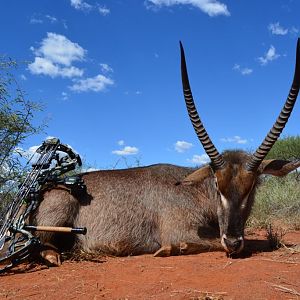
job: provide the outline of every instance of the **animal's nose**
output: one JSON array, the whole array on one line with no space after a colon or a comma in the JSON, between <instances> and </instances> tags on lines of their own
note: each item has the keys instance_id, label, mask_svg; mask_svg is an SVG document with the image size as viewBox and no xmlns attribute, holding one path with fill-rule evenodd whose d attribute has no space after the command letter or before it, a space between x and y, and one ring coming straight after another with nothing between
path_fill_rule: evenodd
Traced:
<instances>
[{"instance_id":1,"label":"animal's nose","mask_svg":"<svg viewBox=\"0 0 300 300\"><path fill-rule=\"evenodd\" d=\"M236 239L224 238L224 242L227 248L231 253L236 252L241 248L242 244L242 240L240 239Z\"/></svg>"}]
</instances>

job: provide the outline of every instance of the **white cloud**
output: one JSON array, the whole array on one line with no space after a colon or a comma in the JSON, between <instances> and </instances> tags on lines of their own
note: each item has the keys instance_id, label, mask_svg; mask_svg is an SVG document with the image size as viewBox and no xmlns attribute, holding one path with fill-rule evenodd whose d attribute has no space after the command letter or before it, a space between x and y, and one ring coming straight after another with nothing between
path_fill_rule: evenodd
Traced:
<instances>
[{"instance_id":1,"label":"white cloud","mask_svg":"<svg viewBox=\"0 0 300 300\"><path fill-rule=\"evenodd\" d=\"M82 0L71 0L70 2L71 6L78 10L85 11L83 12L98 11L102 16L106 16L110 14L110 9L105 6L97 4L96 5L92 5Z\"/></svg>"},{"instance_id":2,"label":"white cloud","mask_svg":"<svg viewBox=\"0 0 300 300\"><path fill-rule=\"evenodd\" d=\"M111 79L100 74L96 76L91 78L81 79L74 79L75 83L71 86L69 87L71 91L79 92L83 92L92 91L97 92L105 90L107 86L113 85L114 81Z\"/></svg>"},{"instance_id":3,"label":"white cloud","mask_svg":"<svg viewBox=\"0 0 300 300\"><path fill-rule=\"evenodd\" d=\"M190 149L193 145L194 144L184 141L177 141L174 145L174 147L177 152L182 153Z\"/></svg>"},{"instance_id":4,"label":"white cloud","mask_svg":"<svg viewBox=\"0 0 300 300\"><path fill-rule=\"evenodd\" d=\"M67 99L68 101L68 97L69 98L67 93L66 92L62 92L61 97L62 95L62 100L66 101Z\"/></svg>"},{"instance_id":5,"label":"white cloud","mask_svg":"<svg viewBox=\"0 0 300 300\"><path fill-rule=\"evenodd\" d=\"M52 23L56 23L58 21L56 17L48 15L44 16Z\"/></svg>"},{"instance_id":6,"label":"white cloud","mask_svg":"<svg viewBox=\"0 0 300 300\"><path fill-rule=\"evenodd\" d=\"M21 155L28 160L31 159L30 162L32 164L36 163L40 157L41 154L37 153L36 150L42 145L40 145L31 146L31 147L27 149L24 149L20 147L15 148L14 151L14 152L19 154ZM64 157L68 155L67 153L61 151L57 151L58 154L60 158ZM71 146L67 144L66 145L76 154L78 154L78 152ZM52 136L47 136L49 137L46 137L45 141L51 139L56 139L56 138ZM52 160L51 167L55 167L56 163L56 161L54 160Z\"/></svg>"},{"instance_id":7,"label":"white cloud","mask_svg":"<svg viewBox=\"0 0 300 300\"><path fill-rule=\"evenodd\" d=\"M109 14L110 14L110 9L109 9L104 6L100 6L99 8L98 6L98 10L101 15L105 16Z\"/></svg>"},{"instance_id":8,"label":"white cloud","mask_svg":"<svg viewBox=\"0 0 300 300\"><path fill-rule=\"evenodd\" d=\"M125 146L122 150L115 150L111 152L114 154L123 156L126 155L133 155L138 154L139 150L138 148L129 146Z\"/></svg>"},{"instance_id":9,"label":"white cloud","mask_svg":"<svg viewBox=\"0 0 300 300\"><path fill-rule=\"evenodd\" d=\"M112 73L113 71L113 70L108 64L102 63L100 64L101 68L101 71L104 73Z\"/></svg>"},{"instance_id":10,"label":"white cloud","mask_svg":"<svg viewBox=\"0 0 300 300\"><path fill-rule=\"evenodd\" d=\"M59 20L54 16L48 15L49 14L45 15L39 14L34 14L30 19L30 24L36 25L37 24L42 24L49 23L54 24L59 22ZM63 20L60 21L65 27L65 21Z\"/></svg>"},{"instance_id":11,"label":"white cloud","mask_svg":"<svg viewBox=\"0 0 300 300\"><path fill-rule=\"evenodd\" d=\"M71 1L71 6L78 10L87 11L92 9L92 5L88 4L88 3L81 0L71 0L70 3Z\"/></svg>"},{"instance_id":12,"label":"white cloud","mask_svg":"<svg viewBox=\"0 0 300 300\"><path fill-rule=\"evenodd\" d=\"M3 160L0 166L0 173L1 175L0 174L1 178L3 176L9 175L10 173L11 168L7 161L5 160L4 162ZM4 192L1 189L0 194ZM7 184L9 184L9 182L4 183Z\"/></svg>"},{"instance_id":13,"label":"white cloud","mask_svg":"<svg viewBox=\"0 0 300 300\"><path fill-rule=\"evenodd\" d=\"M233 137L225 138L221 138L222 143L223 142L230 143L245 144L249 142L248 141L247 139L243 139L239 136L235 136Z\"/></svg>"},{"instance_id":14,"label":"white cloud","mask_svg":"<svg viewBox=\"0 0 300 300\"><path fill-rule=\"evenodd\" d=\"M133 94L138 96L142 94L142 91L138 90L134 91L124 91L124 93L126 96L131 95Z\"/></svg>"},{"instance_id":15,"label":"white cloud","mask_svg":"<svg viewBox=\"0 0 300 300\"><path fill-rule=\"evenodd\" d=\"M248 75L252 73L253 71L253 69L248 68L244 68L242 69L241 70L241 74L244 75Z\"/></svg>"},{"instance_id":16,"label":"white cloud","mask_svg":"<svg viewBox=\"0 0 300 300\"><path fill-rule=\"evenodd\" d=\"M35 145L37 146L32 146L26 150L25 150L22 148L16 148L15 150L20 153L24 156L28 158L29 158L33 155L34 155L36 151L41 145Z\"/></svg>"},{"instance_id":17,"label":"white cloud","mask_svg":"<svg viewBox=\"0 0 300 300\"><path fill-rule=\"evenodd\" d=\"M221 15L230 16L230 12L228 10L226 5L216 0L148 0L144 3L146 3L147 8L151 8L164 6L183 5L190 5L195 7L199 9L210 16L216 16Z\"/></svg>"},{"instance_id":18,"label":"white cloud","mask_svg":"<svg viewBox=\"0 0 300 300\"><path fill-rule=\"evenodd\" d=\"M269 24L268 29L272 34L277 35L286 35L288 33L288 29L283 28L279 23L278 21L277 23L273 23Z\"/></svg>"},{"instance_id":19,"label":"white cloud","mask_svg":"<svg viewBox=\"0 0 300 300\"><path fill-rule=\"evenodd\" d=\"M239 64L235 64L233 67L233 70L240 70L240 65Z\"/></svg>"},{"instance_id":20,"label":"white cloud","mask_svg":"<svg viewBox=\"0 0 300 300\"><path fill-rule=\"evenodd\" d=\"M243 75L250 75L253 71L253 69L247 68L248 67L242 68L239 64L235 64L233 68L233 70L234 70L242 74Z\"/></svg>"},{"instance_id":21,"label":"white cloud","mask_svg":"<svg viewBox=\"0 0 300 300\"><path fill-rule=\"evenodd\" d=\"M114 84L114 81L108 77L100 74L96 76L82 79L78 79L78 77L82 77L84 73L83 69L73 66L73 63L77 61L84 61L87 51L78 44L71 41L67 38L65 36L53 33L47 33L47 37L42 40L41 45L38 49L31 47L30 48L36 56L33 63L29 64L28 67L29 71L33 74L40 75L46 75L53 78L57 77L70 78L73 80L73 84L68 88L71 90L77 92L95 91L96 92L105 90L106 87ZM100 64L103 73L110 73L114 70L107 64ZM64 100L66 96L62 95Z\"/></svg>"},{"instance_id":22,"label":"white cloud","mask_svg":"<svg viewBox=\"0 0 300 300\"><path fill-rule=\"evenodd\" d=\"M31 164L32 164L36 163L40 156L40 154L36 153L36 150L42 145L38 145L34 146L29 147L31 148L26 149L20 148L22 147L17 147L14 149L14 153L20 155L27 160L31 159Z\"/></svg>"},{"instance_id":23,"label":"white cloud","mask_svg":"<svg viewBox=\"0 0 300 300\"><path fill-rule=\"evenodd\" d=\"M274 46L272 44L266 54L262 57L259 57L258 59L261 64L261 65L265 65L269 62L274 60L280 57L280 55L276 53L276 50Z\"/></svg>"},{"instance_id":24,"label":"white cloud","mask_svg":"<svg viewBox=\"0 0 300 300\"><path fill-rule=\"evenodd\" d=\"M22 80L25 80L23 81L27 80L27 77L23 74L21 74L20 76Z\"/></svg>"},{"instance_id":25,"label":"white cloud","mask_svg":"<svg viewBox=\"0 0 300 300\"><path fill-rule=\"evenodd\" d=\"M33 74L38 74L47 75L53 78L58 76L71 78L74 77L79 77L83 75L83 70L76 67L72 66L72 63L76 61L80 61L84 60L85 55L86 51L80 46L76 43L72 42L68 39L65 36L53 33L47 33L47 37L42 40L40 48L36 49L32 47L30 49L34 52L36 56L34 62L28 65L29 70Z\"/></svg>"},{"instance_id":26,"label":"white cloud","mask_svg":"<svg viewBox=\"0 0 300 300\"><path fill-rule=\"evenodd\" d=\"M125 142L124 140L120 140L116 143L118 143L118 145L122 146L126 143Z\"/></svg>"},{"instance_id":27,"label":"white cloud","mask_svg":"<svg viewBox=\"0 0 300 300\"><path fill-rule=\"evenodd\" d=\"M34 51L37 56L43 57L49 60L54 63L58 63L66 66L70 66L74 61L82 61L86 53L84 49L76 43L74 43L64 36L59 34L53 33L47 33L47 37L41 42L41 48L34 50Z\"/></svg>"},{"instance_id":28,"label":"white cloud","mask_svg":"<svg viewBox=\"0 0 300 300\"><path fill-rule=\"evenodd\" d=\"M62 20L62 24L65 29L69 29L68 28L67 24L65 20Z\"/></svg>"},{"instance_id":29,"label":"white cloud","mask_svg":"<svg viewBox=\"0 0 300 300\"><path fill-rule=\"evenodd\" d=\"M43 20L41 18L31 17L30 22L30 24L43 24Z\"/></svg>"},{"instance_id":30,"label":"white cloud","mask_svg":"<svg viewBox=\"0 0 300 300\"><path fill-rule=\"evenodd\" d=\"M73 66L67 67L62 67L59 65L55 64L49 60L45 58L40 57L36 57L34 62L28 65L28 67L31 73L37 75L47 75L53 78L58 76L70 78L75 77L82 76L84 71Z\"/></svg>"},{"instance_id":31,"label":"white cloud","mask_svg":"<svg viewBox=\"0 0 300 300\"><path fill-rule=\"evenodd\" d=\"M274 35L287 35L288 33L293 36L298 35L299 31L299 29L293 26L290 28L285 28L280 25L278 21L277 23L270 23L268 26L268 30Z\"/></svg>"},{"instance_id":32,"label":"white cloud","mask_svg":"<svg viewBox=\"0 0 300 300\"><path fill-rule=\"evenodd\" d=\"M293 35L298 35L299 31L299 29L295 27L293 27L290 29L290 33Z\"/></svg>"},{"instance_id":33,"label":"white cloud","mask_svg":"<svg viewBox=\"0 0 300 300\"><path fill-rule=\"evenodd\" d=\"M200 155L193 155L192 159L188 159L188 162L190 162L197 165L202 165L207 163L211 161L210 160L207 154L204 154Z\"/></svg>"}]
</instances>

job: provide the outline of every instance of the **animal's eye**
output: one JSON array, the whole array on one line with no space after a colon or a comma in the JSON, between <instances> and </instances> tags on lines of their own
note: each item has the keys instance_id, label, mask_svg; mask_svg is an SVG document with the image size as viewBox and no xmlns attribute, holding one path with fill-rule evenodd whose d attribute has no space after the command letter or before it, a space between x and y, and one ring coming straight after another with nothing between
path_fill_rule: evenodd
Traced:
<instances>
[{"instance_id":1,"label":"animal's eye","mask_svg":"<svg viewBox=\"0 0 300 300\"><path fill-rule=\"evenodd\" d=\"M246 205L246 203L244 203L240 206L240 210L241 208L242 210L245 209Z\"/></svg>"},{"instance_id":2,"label":"animal's eye","mask_svg":"<svg viewBox=\"0 0 300 300\"><path fill-rule=\"evenodd\" d=\"M246 208L248 199L248 194L243 200L241 203L240 208L242 210L244 210Z\"/></svg>"},{"instance_id":3,"label":"animal's eye","mask_svg":"<svg viewBox=\"0 0 300 300\"><path fill-rule=\"evenodd\" d=\"M218 183L216 177L214 181L216 189L218 190Z\"/></svg>"}]
</instances>

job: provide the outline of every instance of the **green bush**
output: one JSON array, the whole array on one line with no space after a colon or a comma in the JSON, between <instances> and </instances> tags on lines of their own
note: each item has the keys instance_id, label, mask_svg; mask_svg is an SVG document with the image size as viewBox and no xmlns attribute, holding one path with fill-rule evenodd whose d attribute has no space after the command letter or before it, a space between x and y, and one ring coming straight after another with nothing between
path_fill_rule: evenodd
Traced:
<instances>
[{"instance_id":1,"label":"green bush","mask_svg":"<svg viewBox=\"0 0 300 300\"><path fill-rule=\"evenodd\" d=\"M287 226L294 229L300 229L300 174L295 172L282 178L267 176L263 179L263 182L258 189L254 206L250 217L248 221L248 225L256 227L266 227L268 224L277 223Z\"/></svg>"},{"instance_id":2,"label":"green bush","mask_svg":"<svg viewBox=\"0 0 300 300\"><path fill-rule=\"evenodd\" d=\"M25 140L30 136L42 132L46 124L36 125L35 118L36 113L42 110L42 106L35 102L28 100L26 95L19 85L16 79L15 72L17 65L15 61L0 55L0 223L7 205L11 200L15 191L20 183L25 172L21 155L20 148Z\"/></svg>"},{"instance_id":3,"label":"green bush","mask_svg":"<svg viewBox=\"0 0 300 300\"><path fill-rule=\"evenodd\" d=\"M266 158L267 159L284 159L288 160L299 159L300 157L300 136L287 136L283 138L278 140L274 145L268 154Z\"/></svg>"}]
</instances>

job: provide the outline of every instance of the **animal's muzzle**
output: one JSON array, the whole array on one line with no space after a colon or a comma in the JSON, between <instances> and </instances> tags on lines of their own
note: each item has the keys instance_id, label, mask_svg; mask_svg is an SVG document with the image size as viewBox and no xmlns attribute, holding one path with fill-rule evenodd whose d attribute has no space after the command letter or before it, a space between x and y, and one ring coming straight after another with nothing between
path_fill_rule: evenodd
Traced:
<instances>
[{"instance_id":1,"label":"animal's muzzle","mask_svg":"<svg viewBox=\"0 0 300 300\"><path fill-rule=\"evenodd\" d=\"M234 238L230 237L229 239L226 235L223 235L222 238L221 242L225 250L230 254L238 253L241 252L244 246L244 241L243 237Z\"/></svg>"}]
</instances>

